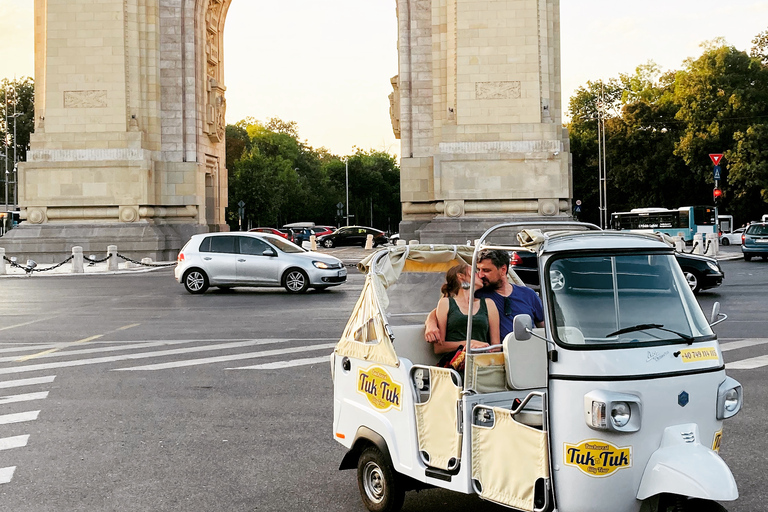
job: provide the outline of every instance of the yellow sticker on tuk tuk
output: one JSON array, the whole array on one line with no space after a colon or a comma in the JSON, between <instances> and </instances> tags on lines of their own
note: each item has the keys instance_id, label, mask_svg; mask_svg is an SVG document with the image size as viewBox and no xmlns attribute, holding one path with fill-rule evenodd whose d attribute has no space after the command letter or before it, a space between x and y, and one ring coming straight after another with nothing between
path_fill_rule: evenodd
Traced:
<instances>
[{"instance_id":1,"label":"yellow sticker on tuk tuk","mask_svg":"<svg viewBox=\"0 0 768 512\"><path fill-rule=\"evenodd\" d=\"M713 346L708 348L690 349L685 349L680 351L680 357L683 363L688 363L719 359L717 351Z\"/></svg>"},{"instance_id":2,"label":"yellow sticker on tuk tuk","mask_svg":"<svg viewBox=\"0 0 768 512\"><path fill-rule=\"evenodd\" d=\"M723 433L722 430L715 432L713 443L712 450L719 453L721 445L722 437Z\"/></svg>"},{"instance_id":3,"label":"yellow sticker on tuk tuk","mask_svg":"<svg viewBox=\"0 0 768 512\"><path fill-rule=\"evenodd\" d=\"M393 381L389 373L383 368L378 366L374 366L367 369L360 368L358 372L357 391L365 395L371 405L376 409L385 412L393 408L401 411L402 385Z\"/></svg>"},{"instance_id":4,"label":"yellow sticker on tuk tuk","mask_svg":"<svg viewBox=\"0 0 768 512\"><path fill-rule=\"evenodd\" d=\"M576 467L589 476L596 477L607 477L615 472L632 466L632 447L618 447L610 443L598 440L588 440L575 445L564 442L564 464Z\"/></svg>"}]
</instances>

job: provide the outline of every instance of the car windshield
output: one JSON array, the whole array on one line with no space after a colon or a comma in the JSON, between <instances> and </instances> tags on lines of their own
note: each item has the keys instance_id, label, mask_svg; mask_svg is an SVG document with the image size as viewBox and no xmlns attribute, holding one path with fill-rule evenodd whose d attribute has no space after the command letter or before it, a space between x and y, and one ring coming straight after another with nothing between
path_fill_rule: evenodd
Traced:
<instances>
[{"instance_id":1,"label":"car windshield","mask_svg":"<svg viewBox=\"0 0 768 512\"><path fill-rule=\"evenodd\" d=\"M673 255L669 254L622 254L559 258L549 265L548 279L556 336L560 343L573 345L618 344L657 344L661 342L677 343L712 336L712 332Z\"/></svg>"},{"instance_id":2,"label":"car windshield","mask_svg":"<svg viewBox=\"0 0 768 512\"><path fill-rule=\"evenodd\" d=\"M301 253L306 252L304 249L278 236L271 235L264 237L267 241L276 247L281 251L285 253Z\"/></svg>"}]
</instances>

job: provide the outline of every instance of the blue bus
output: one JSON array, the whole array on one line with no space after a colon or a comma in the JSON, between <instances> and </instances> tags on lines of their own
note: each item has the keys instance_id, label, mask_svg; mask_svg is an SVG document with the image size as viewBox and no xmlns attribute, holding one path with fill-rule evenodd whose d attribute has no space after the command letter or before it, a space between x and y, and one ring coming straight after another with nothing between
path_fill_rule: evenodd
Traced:
<instances>
[{"instance_id":1,"label":"blue bus","mask_svg":"<svg viewBox=\"0 0 768 512\"><path fill-rule=\"evenodd\" d=\"M717 233L718 223L717 208L712 206L687 206L676 209L656 208L643 208L633 209L628 212L620 212L611 214L611 228L617 230L629 230L647 232L660 232L673 236L682 235L686 243L692 243L694 235L698 233L706 235L708 233Z\"/></svg>"}]
</instances>

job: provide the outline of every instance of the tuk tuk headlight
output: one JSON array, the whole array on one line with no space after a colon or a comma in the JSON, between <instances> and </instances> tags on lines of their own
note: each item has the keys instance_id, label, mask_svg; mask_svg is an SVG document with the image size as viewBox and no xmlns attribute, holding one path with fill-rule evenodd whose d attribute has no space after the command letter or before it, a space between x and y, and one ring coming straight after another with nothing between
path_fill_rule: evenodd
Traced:
<instances>
[{"instance_id":1,"label":"tuk tuk headlight","mask_svg":"<svg viewBox=\"0 0 768 512\"><path fill-rule=\"evenodd\" d=\"M595 390L586 394L584 399L585 413L585 420L588 426L593 429L620 432L636 432L640 430L641 424L641 402L638 396L601 390Z\"/></svg>"},{"instance_id":2,"label":"tuk tuk headlight","mask_svg":"<svg viewBox=\"0 0 768 512\"><path fill-rule=\"evenodd\" d=\"M743 389L739 382L732 378L726 377L725 381L718 387L717 410L717 419L726 419L734 416L740 411L743 401Z\"/></svg>"},{"instance_id":3,"label":"tuk tuk headlight","mask_svg":"<svg viewBox=\"0 0 768 512\"><path fill-rule=\"evenodd\" d=\"M613 405L611 412L611 418L615 426L620 428L626 426L629 422L631 418L631 409L628 403L624 402L618 402Z\"/></svg>"}]
</instances>

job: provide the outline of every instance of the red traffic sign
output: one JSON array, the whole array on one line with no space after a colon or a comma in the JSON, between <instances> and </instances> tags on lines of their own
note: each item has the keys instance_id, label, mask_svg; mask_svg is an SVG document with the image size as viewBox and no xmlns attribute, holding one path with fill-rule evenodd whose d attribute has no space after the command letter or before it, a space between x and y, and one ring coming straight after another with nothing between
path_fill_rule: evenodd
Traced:
<instances>
[{"instance_id":1,"label":"red traffic sign","mask_svg":"<svg viewBox=\"0 0 768 512\"><path fill-rule=\"evenodd\" d=\"M715 166L718 166L723 156L723 154L709 154L710 157L712 161Z\"/></svg>"}]
</instances>

